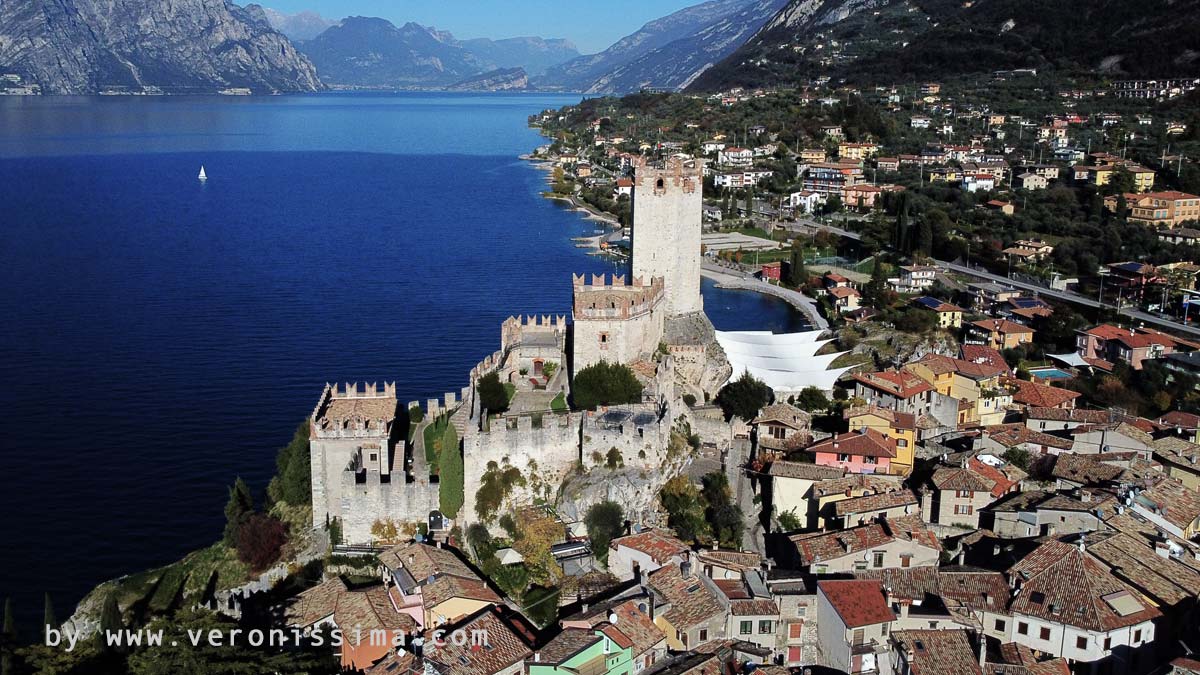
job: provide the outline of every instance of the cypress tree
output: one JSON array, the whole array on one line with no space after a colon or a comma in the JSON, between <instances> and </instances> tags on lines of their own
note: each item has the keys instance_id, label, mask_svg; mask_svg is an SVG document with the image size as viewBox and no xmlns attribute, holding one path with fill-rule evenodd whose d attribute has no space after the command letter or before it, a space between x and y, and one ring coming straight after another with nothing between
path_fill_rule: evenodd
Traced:
<instances>
[{"instance_id":1,"label":"cypress tree","mask_svg":"<svg viewBox=\"0 0 1200 675\"><path fill-rule=\"evenodd\" d=\"M12 650L15 643L15 623L11 598L5 598L3 624L0 628L0 675L9 675L14 672L14 662Z\"/></svg>"},{"instance_id":2,"label":"cypress tree","mask_svg":"<svg viewBox=\"0 0 1200 675\"><path fill-rule=\"evenodd\" d=\"M807 275L804 258L804 248L803 244L798 238L792 241L788 280L789 284L795 287L801 287L807 280Z\"/></svg>"},{"instance_id":3,"label":"cypress tree","mask_svg":"<svg viewBox=\"0 0 1200 675\"><path fill-rule=\"evenodd\" d=\"M43 637L44 641L46 631L51 628L57 628L58 624L50 595L47 591L44 596Z\"/></svg>"},{"instance_id":4,"label":"cypress tree","mask_svg":"<svg viewBox=\"0 0 1200 675\"><path fill-rule=\"evenodd\" d=\"M10 638L14 637L16 633L16 629L12 599L6 597L4 605L3 624L0 630L0 634Z\"/></svg>"},{"instance_id":5,"label":"cypress tree","mask_svg":"<svg viewBox=\"0 0 1200 675\"><path fill-rule=\"evenodd\" d=\"M124 627L121 613L115 592L110 592L105 598L102 606L99 630L97 634L98 645L101 649L106 651L110 649L106 635L115 634Z\"/></svg>"},{"instance_id":6,"label":"cypress tree","mask_svg":"<svg viewBox=\"0 0 1200 675\"><path fill-rule=\"evenodd\" d=\"M230 490L229 500L225 508L226 524L224 532L224 543L230 547L236 546L238 530L244 522L254 511L253 500L249 488L239 476Z\"/></svg>"}]
</instances>

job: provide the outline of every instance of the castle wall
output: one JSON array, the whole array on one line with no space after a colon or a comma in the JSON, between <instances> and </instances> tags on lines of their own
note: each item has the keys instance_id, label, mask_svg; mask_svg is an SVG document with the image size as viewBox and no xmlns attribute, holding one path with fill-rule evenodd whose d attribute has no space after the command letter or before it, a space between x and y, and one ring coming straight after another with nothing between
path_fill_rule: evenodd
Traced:
<instances>
[{"instance_id":1,"label":"castle wall","mask_svg":"<svg viewBox=\"0 0 1200 675\"><path fill-rule=\"evenodd\" d=\"M646 279L637 276L628 284L624 275L615 275L609 279L602 275L594 275L591 284L586 284L582 276L574 276L572 363L574 372L603 360L613 363L627 364L655 351L663 338L665 322L664 302L665 294L663 278Z\"/></svg>"},{"instance_id":2,"label":"castle wall","mask_svg":"<svg viewBox=\"0 0 1200 675\"><path fill-rule=\"evenodd\" d=\"M644 278L664 277L666 286L666 310L671 315L699 311L703 308L700 287L703 161L672 158L659 167L643 162L635 168L633 196L632 257L632 275Z\"/></svg>"}]
</instances>

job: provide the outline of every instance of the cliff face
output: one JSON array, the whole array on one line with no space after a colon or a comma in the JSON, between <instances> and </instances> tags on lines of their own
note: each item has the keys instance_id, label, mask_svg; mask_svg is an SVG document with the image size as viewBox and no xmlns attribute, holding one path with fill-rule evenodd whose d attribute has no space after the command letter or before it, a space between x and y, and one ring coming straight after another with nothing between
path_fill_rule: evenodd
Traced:
<instances>
[{"instance_id":1,"label":"cliff face","mask_svg":"<svg viewBox=\"0 0 1200 675\"><path fill-rule=\"evenodd\" d=\"M519 91L527 89L529 85L529 79L524 69L518 67L493 70L473 77L468 78L447 87L448 91Z\"/></svg>"},{"instance_id":2,"label":"cliff face","mask_svg":"<svg viewBox=\"0 0 1200 675\"><path fill-rule=\"evenodd\" d=\"M86 94L110 91L129 92L210 92L228 88L248 88L257 93L289 91L312 91L322 88L312 64L295 50L289 41L269 25L260 7L253 5L242 8L222 0L21 0L0 2L0 72L14 72L37 84L48 94Z\"/></svg>"},{"instance_id":3,"label":"cliff face","mask_svg":"<svg viewBox=\"0 0 1200 675\"><path fill-rule=\"evenodd\" d=\"M548 70L545 75L535 81L535 86L582 91L589 93L627 93L646 87L681 88L687 86L695 77L738 48L786 4L786 0L710 0L648 23L636 32L622 39L601 53L577 58Z\"/></svg>"}]
</instances>

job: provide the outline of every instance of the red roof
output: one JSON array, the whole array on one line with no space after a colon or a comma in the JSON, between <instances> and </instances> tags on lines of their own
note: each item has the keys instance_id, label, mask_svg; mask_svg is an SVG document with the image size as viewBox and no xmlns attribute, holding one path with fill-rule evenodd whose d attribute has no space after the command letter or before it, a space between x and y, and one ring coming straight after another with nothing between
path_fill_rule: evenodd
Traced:
<instances>
[{"instance_id":1,"label":"red roof","mask_svg":"<svg viewBox=\"0 0 1200 675\"><path fill-rule=\"evenodd\" d=\"M1003 378L1002 383L1015 388L1013 396L1014 402L1035 407L1058 408L1082 395L1073 391L1015 378Z\"/></svg>"},{"instance_id":2,"label":"red roof","mask_svg":"<svg viewBox=\"0 0 1200 675\"><path fill-rule=\"evenodd\" d=\"M990 332L998 332L1004 334L1011 334L1024 333L1033 334L1035 331L1031 328L1022 325L1005 319L989 319L985 320L977 321L971 324Z\"/></svg>"},{"instance_id":3,"label":"red roof","mask_svg":"<svg viewBox=\"0 0 1200 675\"><path fill-rule=\"evenodd\" d=\"M646 554L659 564L664 564L673 557L686 555L690 549L680 540L669 534L655 530L648 530L640 533L614 539L610 544L610 548L615 550L619 545L642 552Z\"/></svg>"},{"instance_id":4,"label":"red roof","mask_svg":"<svg viewBox=\"0 0 1200 675\"><path fill-rule=\"evenodd\" d=\"M917 375L903 371L881 371L879 372L853 375L853 379L868 387L905 399L930 391L935 390L932 386Z\"/></svg>"},{"instance_id":5,"label":"red roof","mask_svg":"<svg viewBox=\"0 0 1200 675\"><path fill-rule=\"evenodd\" d=\"M815 453L843 454L857 456L884 457L892 458L896 457L896 440L886 436L877 431L864 427L856 431L837 435L806 448L808 452Z\"/></svg>"},{"instance_id":6,"label":"red roof","mask_svg":"<svg viewBox=\"0 0 1200 675\"><path fill-rule=\"evenodd\" d=\"M964 344L961 348L961 356L963 360L983 365L985 364L1001 371L1008 372L1010 368L1000 352L991 347L984 345L978 345Z\"/></svg>"},{"instance_id":7,"label":"red roof","mask_svg":"<svg viewBox=\"0 0 1200 675\"><path fill-rule=\"evenodd\" d=\"M855 628L893 621L897 618L888 605L881 582L872 580L831 580L818 582L818 587L838 614L847 628Z\"/></svg>"}]
</instances>

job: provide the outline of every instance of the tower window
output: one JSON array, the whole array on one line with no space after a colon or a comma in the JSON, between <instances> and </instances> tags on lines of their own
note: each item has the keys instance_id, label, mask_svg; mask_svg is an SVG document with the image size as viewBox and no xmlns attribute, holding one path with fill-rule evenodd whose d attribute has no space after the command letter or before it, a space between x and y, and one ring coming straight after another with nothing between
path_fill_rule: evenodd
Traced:
<instances>
[{"instance_id":1,"label":"tower window","mask_svg":"<svg viewBox=\"0 0 1200 675\"><path fill-rule=\"evenodd\" d=\"M657 190L661 190L665 189L665 183L664 179L660 177L656 182L655 187Z\"/></svg>"}]
</instances>

